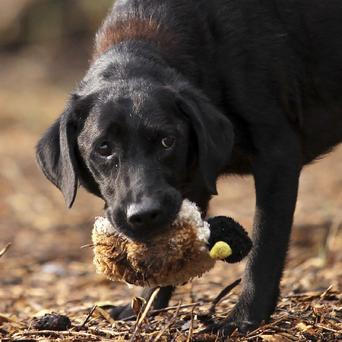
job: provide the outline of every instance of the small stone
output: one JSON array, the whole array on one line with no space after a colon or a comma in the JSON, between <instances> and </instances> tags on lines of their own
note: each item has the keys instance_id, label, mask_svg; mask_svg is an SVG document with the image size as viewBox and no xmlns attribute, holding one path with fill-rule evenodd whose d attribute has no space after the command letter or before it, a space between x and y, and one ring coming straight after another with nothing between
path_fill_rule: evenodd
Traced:
<instances>
[{"instance_id":1,"label":"small stone","mask_svg":"<svg viewBox=\"0 0 342 342\"><path fill-rule=\"evenodd\" d=\"M50 313L52 314L46 314L43 316L38 318L34 318L32 325L33 328L37 330L43 330L60 331L64 331L68 330L71 326L71 322L69 318L67 316L54 313Z\"/></svg>"}]
</instances>

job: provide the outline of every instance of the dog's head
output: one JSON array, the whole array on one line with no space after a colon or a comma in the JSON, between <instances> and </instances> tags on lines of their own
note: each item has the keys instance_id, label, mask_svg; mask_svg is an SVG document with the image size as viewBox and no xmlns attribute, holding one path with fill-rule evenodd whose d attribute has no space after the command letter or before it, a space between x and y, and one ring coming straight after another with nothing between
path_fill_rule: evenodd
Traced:
<instances>
[{"instance_id":1,"label":"dog's head","mask_svg":"<svg viewBox=\"0 0 342 342\"><path fill-rule=\"evenodd\" d=\"M222 115L203 94L184 81L171 82L167 85L134 78L119 82L109 82L104 85L95 87L88 84L71 97L65 111L40 140L37 147L37 160L47 178L61 190L69 208L73 204L79 184L105 201L107 216L116 228L133 239L143 239L155 234L173 221L179 210L184 197L196 202L205 211L211 195L216 193L216 183L217 177L229 159L233 142L233 131L229 120Z\"/></svg>"}]
</instances>

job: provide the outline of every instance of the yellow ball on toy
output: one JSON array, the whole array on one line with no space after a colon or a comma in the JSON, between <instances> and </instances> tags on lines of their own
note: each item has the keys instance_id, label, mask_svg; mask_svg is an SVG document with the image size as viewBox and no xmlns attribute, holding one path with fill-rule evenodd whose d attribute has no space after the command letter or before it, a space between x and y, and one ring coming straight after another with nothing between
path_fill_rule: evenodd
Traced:
<instances>
[{"instance_id":1,"label":"yellow ball on toy","mask_svg":"<svg viewBox=\"0 0 342 342\"><path fill-rule=\"evenodd\" d=\"M209 253L211 258L215 259L222 260L228 257L233 254L231 247L226 242L222 241L217 241L211 249Z\"/></svg>"}]
</instances>

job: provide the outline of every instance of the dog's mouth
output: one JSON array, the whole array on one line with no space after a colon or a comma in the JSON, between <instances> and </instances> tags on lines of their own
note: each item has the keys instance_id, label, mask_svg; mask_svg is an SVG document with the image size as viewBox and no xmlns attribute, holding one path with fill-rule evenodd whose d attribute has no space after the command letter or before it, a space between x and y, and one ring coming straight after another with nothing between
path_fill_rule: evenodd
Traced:
<instances>
[{"instance_id":1,"label":"dog's mouth","mask_svg":"<svg viewBox=\"0 0 342 342\"><path fill-rule=\"evenodd\" d=\"M168 213L167 217L160 223L156 226L141 227L135 230L127 221L126 213L122 210L111 210L111 208L107 208L106 213L106 217L117 232L123 235L129 239L133 241L145 243L152 240L155 237L166 232L167 229L172 229L172 224L177 218L181 208L181 203L175 206Z\"/></svg>"}]
</instances>

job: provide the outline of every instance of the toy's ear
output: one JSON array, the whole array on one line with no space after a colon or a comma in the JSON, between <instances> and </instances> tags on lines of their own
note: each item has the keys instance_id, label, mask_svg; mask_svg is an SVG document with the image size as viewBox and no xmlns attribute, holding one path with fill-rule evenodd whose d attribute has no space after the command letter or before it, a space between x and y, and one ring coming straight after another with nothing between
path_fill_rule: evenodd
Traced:
<instances>
[{"instance_id":1,"label":"toy's ear","mask_svg":"<svg viewBox=\"0 0 342 342\"><path fill-rule=\"evenodd\" d=\"M207 220L210 226L210 235L208 243L209 250L214 246L217 241L223 241L230 245L233 253L224 260L229 263L233 263L238 262L248 255L252 247L252 242L244 228L240 224L229 217L221 216L216 216Z\"/></svg>"},{"instance_id":2,"label":"toy's ear","mask_svg":"<svg viewBox=\"0 0 342 342\"><path fill-rule=\"evenodd\" d=\"M44 174L63 194L65 199L66 204L70 209L75 199L78 185L76 153L76 142L79 123L80 119L84 113L88 110L90 98L83 99L76 95L73 95L65 110L55 123L51 126L39 141L36 148L36 155L38 163Z\"/></svg>"},{"instance_id":3,"label":"toy's ear","mask_svg":"<svg viewBox=\"0 0 342 342\"><path fill-rule=\"evenodd\" d=\"M176 85L175 90L176 102L180 110L187 118L191 125L196 137L198 158L198 167L199 171L207 190L211 194L217 194L216 185L217 178L229 161L232 149L234 137L233 127L229 119L222 114L211 102L207 97L197 90L188 85Z\"/></svg>"}]
</instances>

